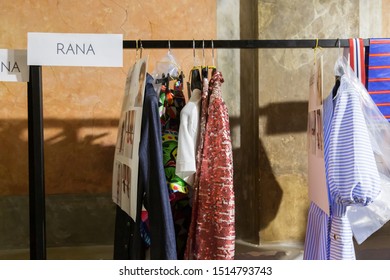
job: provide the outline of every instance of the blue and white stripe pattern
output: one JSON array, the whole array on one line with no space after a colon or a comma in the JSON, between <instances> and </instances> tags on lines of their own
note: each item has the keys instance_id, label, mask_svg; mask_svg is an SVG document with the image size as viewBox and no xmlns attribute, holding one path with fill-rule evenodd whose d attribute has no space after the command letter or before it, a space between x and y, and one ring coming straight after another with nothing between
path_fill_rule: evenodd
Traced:
<instances>
[{"instance_id":1,"label":"blue and white stripe pattern","mask_svg":"<svg viewBox=\"0 0 390 280\"><path fill-rule=\"evenodd\" d=\"M338 91L338 98L336 99L328 142L325 145L325 152L326 170L332 210L330 240L330 259L355 259L355 254L353 245L351 228L346 216L346 208L350 205L358 205L365 206L373 201L380 191L380 180L366 124L360 102L359 94L353 86L348 77L345 74L341 79L340 87Z\"/></svg>"},{"instance_id":2,"label":"blue and white stripe pattern","mask_svg":"<svg viewBox=\"0 0 390 280\"><path fill-rule=\"evenodd\" d=\"M311 202L309 210L307 228L304 249L304 254L303 259L308 260L329 260L330 244L329 235L330 225L330 217L321 209L315 203ZM325 100L323 104L323 117L324 139L324 146L325 158L329 142L330 128L331 121L333 113L333 106L332 91ZM325 159L325 169L327 166L326 157Z\"/></svg>"},{"instance_id":3,"label":"blue and white stripe pattern","mask_svg":"<svg viewBox=\"0 0 390 280\"><path fill-rule=\"evenodd\" d=\"M329 233L330 220L328 215L319 207L313 202L311 202L309 210L308 219L305 242L304 247L304 251L303 260L325 260L329 259Z\"/></svg>"},{"instance_id":4,"label":"blue and white stripe pattern","mask_svg":"<svg viewBox=\"0 0 390 280\"><path fill-rule=\"evenodd\" d=\"M327 259L355 259L355 255L350 225L345 214L348 205L359 205L364 206L370 203L380 193L380 182L374 156L360 102L359 96L348 77L345 75L341 78L341 82L336 99L330 94L324 103L324 149L326 176L330 199L330 215L328 227L325 229L324 216L320 213L312 214L319 211L312 206L310 207L305 246L305 259L324 259L322 251L326 248ZM314 245L322 242L322 246L313 247ZM312 236L313 231L321 234ZM319 239L317 242L310 239Z\"/></svg>"}]
</instances>

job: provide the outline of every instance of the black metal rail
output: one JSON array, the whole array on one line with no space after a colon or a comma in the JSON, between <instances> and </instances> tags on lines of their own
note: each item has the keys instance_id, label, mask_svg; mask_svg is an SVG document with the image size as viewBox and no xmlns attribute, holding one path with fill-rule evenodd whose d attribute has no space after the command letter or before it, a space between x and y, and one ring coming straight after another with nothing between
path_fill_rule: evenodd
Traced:
<instances>
[{"instance_id":1,"label":"black metal rail","mask_svg":"<svg viewBox=\"0 0 390 280\"><path fill-rule=\"evenodd\" d=\"M46 235L45 202L44 158L43 117L42 94L42 77L41 66L30 66L30 78L28 84L28 129L29 163L29 182L30 248L30 259L46 259ZM265 49L302 48L316 48L314 47L328 48L349 47L349 39L299 39L297 40L127 40L123 41L123 49L135 49L139 48L152 49L182 49L203 48L228 49ZM369 46L369 39L364 39L365 46Z\"/></svg>"}]
</instances>

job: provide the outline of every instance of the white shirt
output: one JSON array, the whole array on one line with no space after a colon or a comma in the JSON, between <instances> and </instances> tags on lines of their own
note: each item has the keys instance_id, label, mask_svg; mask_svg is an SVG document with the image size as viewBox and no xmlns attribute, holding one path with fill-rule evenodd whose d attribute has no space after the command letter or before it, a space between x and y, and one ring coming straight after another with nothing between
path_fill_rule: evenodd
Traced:
<instances>
[{"instance_id":1,"label":"white shirt","mask_svg":"<svg viewBox=\"0 0 390 280\"><path fill-rule=\"evenodd\" d=\"M180 114L180 125L178 137L178 146L176 164L176 175L183 179L188 184L192 186L194 180L194 176L196 172L196 151L198 144L200 119L201 91L198 89L194 89L191 95L189 102L185 105Z\"/></svg>"}]
</instances>

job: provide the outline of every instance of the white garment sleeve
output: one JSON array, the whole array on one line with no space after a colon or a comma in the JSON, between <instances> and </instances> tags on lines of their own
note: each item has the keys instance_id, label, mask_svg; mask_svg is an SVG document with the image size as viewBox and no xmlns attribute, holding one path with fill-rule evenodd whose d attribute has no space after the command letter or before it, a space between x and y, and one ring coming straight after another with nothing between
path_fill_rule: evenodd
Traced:
<instances>
[{"instance_id":1,"label":"white garment sleeve","mask_svg":"<svg viewBox=\"0 0 390 280\"><path fill-rule=\"evenodd\" d=\"M192 102L190 101L182 110L180 116L180 125L178 139L178 147L176 163L176 175L183 179L188 184L192 186L193 184L194 176L196 172L196 151L198 140L199 128L199 107L197 102Z\"/></svg>"}]
</instances>

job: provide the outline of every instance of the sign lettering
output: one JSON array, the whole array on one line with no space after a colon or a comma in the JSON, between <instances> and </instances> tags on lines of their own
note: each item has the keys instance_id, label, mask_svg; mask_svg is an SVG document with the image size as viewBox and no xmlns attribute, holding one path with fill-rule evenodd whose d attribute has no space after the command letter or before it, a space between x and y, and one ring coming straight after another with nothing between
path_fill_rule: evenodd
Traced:
<instances>
[{"instance_id":1,"label":"sign lettering","mask_svg":"<svg viewBox=\"0 0 390 280\"><path fill-rule=\"evenodd\" d=\"M11 61L6 62L1 61L1 68L0 66L1 72L6 72L4 71L11 72L19 72L20 74L20 70L16 61L14 62L12 68L11 65Z\"/></svg>"},{"instance_id":2,"label":"sign lettering","mask_svg":"<svg viewBox=\"0 0 390 280\"><path fill-rule=\"evenodd\" d=\"M27 82L29 78L29 68L27 64L27 50L16 50L0 49L0 81L17 82Z\"/></svg>"},{"instance_id":3,"label":"sign lettering","mask_svg":"<svg viewBox=\"0 0 390 280\"><path fill-rule=\"evenodd\" d=\"M57 43L57 54L62 54L66 55L71 54L75 55L82 54L87 55L90 53L94 55L96 55L94 50L92 44L88 44L90 45L83 43L82 45L76 44L68 44L67 47L62 43ZM87 49L86 46L86 45L88 45Z\"/></svg>"},{"instance_id":4,"label":"sign lettering","mask_svg":"<svg viewBox=\"0 0 390 280\"><path fill-rule=\"evenodd\" d=\"M86 66L109 67L123 67L123 34L83 34L61 33L28 33L28 65L59 66Z\"/></svg>"}]
</instances>

